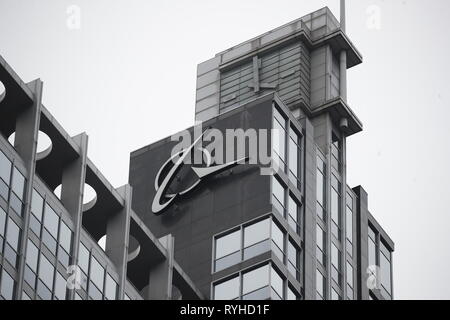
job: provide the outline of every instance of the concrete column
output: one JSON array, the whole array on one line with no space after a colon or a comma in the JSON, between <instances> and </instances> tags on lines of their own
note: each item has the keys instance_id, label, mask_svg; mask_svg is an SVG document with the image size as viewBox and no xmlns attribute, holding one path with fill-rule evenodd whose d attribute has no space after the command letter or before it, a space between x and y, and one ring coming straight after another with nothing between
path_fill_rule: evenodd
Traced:
<instances>
[{"instance_id":1,"label":"concrete column","mask_svg":"<svg viewBox=\"0 0 450 320\"><path fill-rule=\"evenodd\" d=\"M345 0L340 0L340 25L341 29L345 34L346 30L346 11Z\"/></svg>"},{"instance_id":2,"label":"concrete column","mask_svg":"<svg viewBox=\"0 0 450 320\"><path fill-rule=\"evenodd\" d=\"M116 266L120 278L118 299L122 300L124 296L124 292L127 270L129 239L129 233L131 209L132 189L130 185L125 185L118 189L117 190L124 199L124 205L123 209L112 216L107 222L106 247L106 254Z\"/></svg>"},{"instance_id":3,"label":"concrete column","mask_svg":"<svg viewBox=\"0 0 450 320\"><path fill-rule=\"evenodd\" d=\"M168 235L162 239L161 238L161 242L165 242L165 246L167 250L167 258L163 261L159 263L154 267L150 270L149 279L149 283L147 295L148 300L172 300L172 282L173 274L174 252L174 240L172 235Z\"/></svg>"},{"instance_id":4,"label":"concrete column","mask_svg":"<svg viewBox=\"0 0 450 320\"><path fill-rule=\"evenodd\" d=\"M42 99L43 82L39 79L28 84L34 95L34 99L33 104L22 113L17 120L16 125L15 143L14 141L15 148L24 161L27 171L26 177L27 182L23 200L24 204L23 214L24 220L24 228L22 232L22 237L18 267L19 279L16 292L18 300L21 296L23 287L23 279L25 267L25 260L28 235L28 229L31 207L31 200L33 188L33 178L35 173L36 161L36 154L40 122Z\"/></svg>"},{"instance_id":5,"label":"concrete column","mask_svg":"<svg viewBox=\"0 0 450 320\"><path fill-rule=\"evenodd\" d=\"M346 104L347 102L347 52L343 50L340 54L340 95L342 99Z\"/></svg>"},{"instance_id":6,"label":"concrete column","mask_svg":"<svg viewBox=\"0 0 450 320\"><path fill-rule=\"evenodd\" d=\"M356 214L357 242L357 282L358 300L369 300L369 291L366 283L367 279L368 257L368 196L366 191L360 186L353 188L353 190L357 196L356 207L354 214Z\"/></svg>"},{"instance_id":7,"label":"concrete column","mask_svg":"<svg viewBox=\"0 0 450 320\"><path fill-rule=\"evenodd\" d=\"M78 252L82 226L83 204L84 187L85 183L87 155L88 141L88 137L84 132L72 138L75 143L79 146L79 157L65 168L62 178L61 202L71 216L75 226L73 242L73 264L78 265ZM75 290L71 290L69 293L69 299L74 299Z\"/></svg>"}]
</instances>

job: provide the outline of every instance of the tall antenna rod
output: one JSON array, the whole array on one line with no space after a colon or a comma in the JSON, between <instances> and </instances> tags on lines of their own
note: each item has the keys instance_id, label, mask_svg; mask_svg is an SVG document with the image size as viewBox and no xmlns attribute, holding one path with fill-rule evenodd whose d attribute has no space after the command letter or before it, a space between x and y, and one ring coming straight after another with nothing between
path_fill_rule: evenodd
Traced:
<instances>
[{"instance_id":1,"label":"tall antenna rod","mask_svg":"<svg viewBox=\"0 0 450 320\"><path fill-rule=\"evenodd\" d=\"M345 0L340 0L340 24L341 28L344 33L346 32L346 15Z\"/></svg>"}]
</instances>

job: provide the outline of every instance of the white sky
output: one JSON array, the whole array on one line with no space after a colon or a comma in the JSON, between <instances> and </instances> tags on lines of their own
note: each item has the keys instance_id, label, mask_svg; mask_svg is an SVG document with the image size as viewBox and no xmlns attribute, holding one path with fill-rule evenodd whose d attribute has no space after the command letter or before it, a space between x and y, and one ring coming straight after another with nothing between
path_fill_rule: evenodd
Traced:
<instances>
[{"instance_id":1,"label":"white sky","mask_svg":"<svg viewBox=\"0 0 450 320\"><path fill-rule=\"evenodd\" d=\"M165 1L127 0L71 0L0 0L0 53L25 82L40 77L44 82L44 104L72 136L86 130L90 138L89 156L115 187L125 184L128 178L129 152L193 125L194 114L196 65L225 49L327 5L339 18L339 0L277 0L227 0ZM450 89L449 74L450 39L446 33L450 28L450 2L446 0L425 1L421 0L347 0L347 31L352 41L364 56L364 63L348 71L349 104L364 123L364 132L350 138L348 142L348 179L351 186L362 184L369 194L369 206L373 214L395 241L394 270L395 298L400 299L450 299L450 259L449 212L446 203L450 188L449 116ZM81 23L79 31L67 28L67 8L74 4L81 8ZM373 14L373 8L380 10L379 20Z\"/></svg>"}]
</instances>

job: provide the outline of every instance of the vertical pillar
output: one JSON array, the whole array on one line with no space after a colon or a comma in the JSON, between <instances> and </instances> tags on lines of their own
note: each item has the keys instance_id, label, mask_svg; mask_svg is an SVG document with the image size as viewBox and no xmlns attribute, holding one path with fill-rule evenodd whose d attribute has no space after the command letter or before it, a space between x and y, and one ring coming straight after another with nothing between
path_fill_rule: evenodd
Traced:
<instances>
[{"instance_id":1,"label":"vertical pillar","mask_svg":"<svg viewBox=\"0 0 450 320\"><path fill-rule=\"evenodd\" d=\"M340 54L340 95L342 99L346 104L347 102L347 53L344 49Z\"/></svg>"},{"instance_id":2,"label":"vertical pillar","mask_svg":"<svg viewBox=\"0 0 450 320\"><path fill-rule=\"evenodd\" d=\"M369 300L369 291L366 283L367 279L368 257L368 196L366 191L360 186L353 188L353 190L357 197L355 214L356 212L357 230L357 265L358 271L357 276L357 280L358 300Z\"/></svg>"},{"instance_id":3,"label":"vertical pillar","mask_svg":"<svg viewBox=\"0 0 450 320\"><path fill-rule=\"evenodd\" d=\"M78 252L82 226L83 204L84 187L85 183L88 142L88 137L84 132L72 138L75 143L79 146L79 157L66 167L63 173L62 179L61 202L71 216L75 226L73 242L72 264L77 265L78 263ZM74 299L75 290L71 290L69 293L69 299Z\"/></svg>"},{"instance_id":4,"label":"vertical pillar","mask_svg":"<svg viewBox=\"0 0 450 320\"><path fill-rule=\"evenodd\" d=\"M304 169L305 167L304 180L304 241L305 245L304 256L304 296L305 300L316 300L316 260L316 216L316 201L317 197L316 192L316 170L317 166L316 159L316 149L314 139L314 128L309 119L305 118L302 122L302 125L305 129L305 147L304 145L305 160Z\"/></svg>"},{"instance_id":5,"label":"vertical pillar","mask_svg":"<svg viewBox=\"0 0 450 320\"><path fill-rule=\"evenodd\" d=\"M120 278L118 298L119 300L123 300L124 296L124 290L127 271L128 252L129 242L129 232L131 209L132 189L130 185L125 185L116 190L120 193L124 200L124 205L123 209L112 216L107 222L106 251L107 255L117 268Z\"/></svg>"},{"instance_id":6,"label":"vertical pillar","mask_svg":"<svg viewBox=\"0 0 450 320\"><path fill-rule=\"evenodd\" d=\"M152 300L168 300L172 299L172 281L173 275L174 253L174 241L173 236L169 234L160 241L165 243L167 255L166 259L158 264L150 270L149 279L149 283L147 295L147 299Z\"/></svg>"},{"instance_id":7,"label":"vertical pillar","mask_svg":"<svg viewBox=\"0 0 450 320\"><path fill-rule=\"evenodd\" d=\"M21 299L22 294L26 252L28 233L28 229L31 207L31 201L33 186L33 178L35 173L36 161L36 154L40 122L42 99L43 82L39 78L28 85L34 94L34 100L30 108L26 109L19 117L16 122L15 149L24 161L27 171L26 177L27 181L24 196L24 205L23 214L24 220L20 250L21 253L19 257L18 272L19 276L16 293L16 298Z\"/></svg>"}]
</instances>

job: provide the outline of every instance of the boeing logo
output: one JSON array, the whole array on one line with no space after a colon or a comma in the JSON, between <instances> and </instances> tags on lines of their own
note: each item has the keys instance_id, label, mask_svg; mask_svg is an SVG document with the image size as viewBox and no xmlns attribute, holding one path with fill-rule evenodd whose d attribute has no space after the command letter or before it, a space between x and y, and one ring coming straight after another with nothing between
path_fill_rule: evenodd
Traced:
<instances>
[{"instance_id":1,"label":"boeing logo","mask_svg":"<svg viewBox=\"0 0 450 320\"><path fill-rule=\"evenodd\" d=\"M156 193L153 200L151 210L155 215L159 215L179 197L184 195L193 190L197 186L206 178L215 175L232 168L241 163L245 163L248 159L248 157L218 165L211 165L211 157L206 149L201 148L201 151L206 155L206 166L202 167L191 167L191 168L195 175L195 181L183 190L176 193L168 193L168 189L183 166L187 156L191 155L194 150L199 146L206 132L203 132L188 148L184 149L170 157L162 166L158 172L155 179L155 187Z\"/></svg>"}]
</instances>

